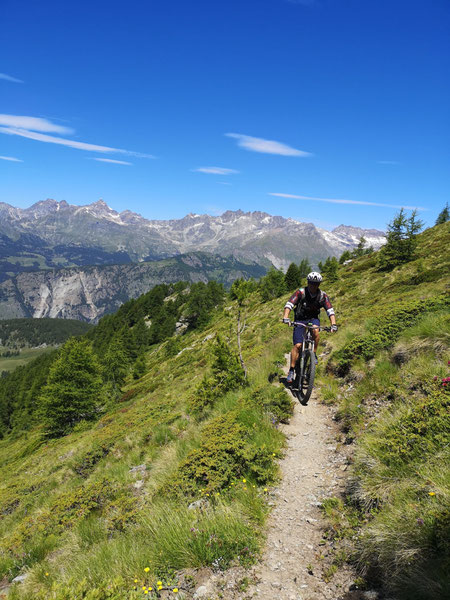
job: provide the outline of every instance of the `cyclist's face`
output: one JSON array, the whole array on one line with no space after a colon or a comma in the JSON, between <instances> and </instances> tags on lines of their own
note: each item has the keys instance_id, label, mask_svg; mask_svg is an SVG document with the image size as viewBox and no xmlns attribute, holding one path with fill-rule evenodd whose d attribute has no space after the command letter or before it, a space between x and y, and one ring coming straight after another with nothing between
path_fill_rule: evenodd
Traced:
<instances>
[{"instance_id":1,"label":"cyclist's face","mask_svg":"<svg viewBox=\"0 0 450 600\"><path fill-rule=\"evenodd\" d=\"M315 282L308 282L308 287L311 293L313 293L313 294L317 292L319 287L319 283Z\"/></svg>"}]
</instances>

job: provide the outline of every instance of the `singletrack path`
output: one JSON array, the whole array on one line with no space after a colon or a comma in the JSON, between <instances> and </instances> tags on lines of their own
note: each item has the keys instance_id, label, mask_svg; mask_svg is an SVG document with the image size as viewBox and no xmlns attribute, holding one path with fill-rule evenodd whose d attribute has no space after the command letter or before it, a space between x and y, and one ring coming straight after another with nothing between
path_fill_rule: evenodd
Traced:
<instances>
[{"instance_id":1,"label":"singletrack path","mask_svg":"<svg viewBox=\"0 0 450 600\"><path fill-rule=\"evenodd\" d=\"M279 486L275 491L275 505L269 518L266 548L262 561L255 569L257 583L249 589L248 597L264 600L314 600L325 599L336 600L345 596L356 575L348 569L342 569L326 583L323 572L330 568L329 545L322 542L325 524L319 505L321 500L327 497L340 495L345 487L347 457L339 451L336 437L338 432L333 420L331 410L319 402L315 391L306 407L297 404L294 414L289 424L282 427L287 437L287 451L280 464L281 478Z\"/></svg>"},{"instance_id":2,"label":"singletrack path","mask_svg":"<svg viewBox=\"0 0 450 600\"><path fill-rule=\"evenodd\" d=\"M347 464L346 447L338 443L340 432L333 418L332 409L320 403L317 394L314 390L310 402L304 407L296 402L294 414L289 424L281 426L287 438L286 454L280 462L281 477L279 485L273 489L270 502L273 507L268 520L266 545L261 561L249 571L231 569L222 576L214 574L200 591L206 594L194 594L194 598L221 598L225 600L347 600L366 597L359 592L348 592L356 576L348 566L342 566L334 576L326 577L333 560L333 553L330 542L322 542L326 523L319 506L324 498L341 495L345 488Z\"/></svg>"}]
</instances>

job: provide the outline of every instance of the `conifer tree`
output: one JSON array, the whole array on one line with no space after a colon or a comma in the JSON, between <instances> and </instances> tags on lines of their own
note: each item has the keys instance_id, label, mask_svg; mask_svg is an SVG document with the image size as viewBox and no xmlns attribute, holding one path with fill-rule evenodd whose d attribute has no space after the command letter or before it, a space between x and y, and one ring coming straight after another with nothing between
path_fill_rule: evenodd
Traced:
<instances>
[{"instance_id":1,"label":"conifer tree","mask_svg":"<svg viewBox=\"0 0 450 600\"><path fill-rule=\"evenodd\" d=\"M444 208L438 216L436 220L435 225L439 225L444 223L450 220L450 212L449 207L447 202L445 207Z\"/></svg>"},{"instance_id":2,"label":"conifer tree","mask_svg":"<svg viewBox=\"0 0 450 600\"><path fill-rule=\"evenodd\" d=\"M341 264L343 264L347 261L352 259L352 255L350 251L349 250L345 250L347 251L344 251L339 260L340 265Z\"/></svg>"},{"instance_id":3,"label":"conifer tree","mask_svg":"<svg viewBox=\"0 0 450 600\"><path fill-rule=\"evenodd\" d=\"M417 241L416 236L423 226L423 222L417 218L417 212L415 209L408 219L404 209L402 208L387 227L388 231L386 236L387 242L380 250L378 260L378 269L384 271L389 271L399 265L407 262L413 260Z\"/></svg>"},{"instance_id":4,"label":"conifer tree","mask_svg":"<svg viewBox=\"0 0 450 600\"><path fill-rule=\"evenodd\" d=\"M143 355L139 356L134 366L133 371L133 377L134 379L138 379L144 375L147 369L146 364L145 357L146 356Z\"/></svg>"},{"instance_id":5,"label":"conifer tree","mask_svg":"<svg viewBox=\"0 0 450 600\"><path fill-rule=\"evenodd\" d=\"M299 286L301 280L299 267L293 262L289 265L284 278L286 287L289 291L293 290Z\"/></svg>"},{"instance_id":6,"label":"conifer tree","mask_svg":"<svg viewBox=\"0 0 450 600\"><path fill-rule=\"evenodd\" d=\"M303 279L307 276L309 272L311 272L312 268L307 258L304 259L303 258L299 265L299 276L300 278L299 285L301 285Z\"/></svg>"},{"instance_id":7,"label":"conifer tree","mask_svg":"<svg viewBox=\"0 0 450 600\"><path fill-rule=\"evenodd\" d=\"M121 386L123 384L127 371L127 366L128 358L122 346L121 339L117 336L112 339L104 356L103 363L103 370L104 378L117 386Z\"/></svg>"},{"instance_id":8,"label":"conifer tree","mask_svg":"<svg viewBox=\"0 0 450 600\"><path fill-rule=\"evenodd\" d=\"M339 264L336 257L328 257L322 267L321 271L323 275L329 282L335 282L338 278L338 268Z\"/></svg>"},{"instance_id":9,"label":"conifer tree","mask_svg":"<svg viewBox=\"0 0 450 600\"><path fill-rule=\"evenodd\" d=\"M59 357L51 366L47 381L40 396L40 410L44 423L46 432L49 437L57 437L67 434L80 420L93 420L98 415L102 388L101 368L91 346L88 342L71 338L63 347Z\"/></svg>"},{"instance_id":10,"label":"conifer tree","mask_svg":"<svg viewBox=\"0 0 450 600\"><path fill-rule=\"evenodd\" d=\"M284 275L281 271L272 266L264 277L260 281L260 286L259 284L261 298L263 302L265 302L278 297L286 292L286 287Z\"/></svg>"},{"instance_id":11,"label":"conifer tree","mask_svg":"<svg viewBox=\"0 0 450 600\"><path fill-rule=\"evenodd\" d=\"M356 258L363 256L365 253L365 247L367 242L365 238L361 236L358 244L356 248L355 248L353 252L353 256Z\"/></svg>"}]
</instances>

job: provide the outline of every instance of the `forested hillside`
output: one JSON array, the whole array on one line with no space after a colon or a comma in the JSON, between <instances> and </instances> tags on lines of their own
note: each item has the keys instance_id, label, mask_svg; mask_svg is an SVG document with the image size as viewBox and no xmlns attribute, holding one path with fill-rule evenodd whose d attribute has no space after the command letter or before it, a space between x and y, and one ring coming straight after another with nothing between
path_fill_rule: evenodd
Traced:
<instances>
[{"instance_id":1,"label":"forested hillside","mask_svg":"<svg viewBox=\"0 0 450 600\"><path fill-rule=\"evenodd\" d=\"M3 438L0 442L0 575L6 583L21 573L25 581L10 588L9 599L63 600L187 596L198 568L209 565L222 570L235 563L246 566L257 560L263 541L269 486L276 481L284 440L276 424L288 420L294 406L282 386L275 385L291 336L279 322L288 290L282 273L272 270L260 283L237 281L228 295L218 283L162 285L104 318L81 339L72 339L58 351L0 381L0 404ZM330 525L324 536L340 549L335 568L346 559L357 565L362 581L385 586L396 598L444 598L448 588L450 492L448 464L449 419L447 382L449 353L448 262L446 251L450 234L448 222L418 235L416 254L407 262L387 271L375 252L338 266L334 283L322 284L334 302L340 331L327 340L319 370L322 399L337 404L345 443L354 445L354 463L350 470L348 499L330 498L322 500Z\"/></svg>"},{"instance_id":2,"label":"forested hillside","mask_svg":"<svg viewBox=\"0 0 450 600\"><path fill-rule=\"evenodd\" d=\"M0 346L12 348L35 347L43 344L50 345L57 345L65 342L69 337L81 335L87 332L91 328L89 324L74 320L64 319L33 319L30 318L26 319L22 319L0 320Z\"/></svg>"}]
</instances>

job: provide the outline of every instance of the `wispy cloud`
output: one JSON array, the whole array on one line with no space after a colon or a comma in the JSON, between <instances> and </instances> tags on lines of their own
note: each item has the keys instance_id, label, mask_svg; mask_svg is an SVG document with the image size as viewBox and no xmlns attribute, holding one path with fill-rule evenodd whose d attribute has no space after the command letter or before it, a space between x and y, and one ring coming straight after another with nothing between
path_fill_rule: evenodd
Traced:
<instances>
[{"instance_id":1,"label":"wispy cloud","mask_svg":"<svg viewBox=\"0 0 450 600\"><path fill-rule=\"evenodd\" d=\"M337 204L357 205L372 206L380 207L395 208L399 209L402 208L411 210L416 209L424 211L429 209L423 207L413 206L399 205L395 205L384 203L377 203L365 201L360 201L345 199L322 198L314 197L310 197L298 195L282 193L270 193L267 195L289 199L296 199L328 203Z\"/></svg>"},{"instance_id":2,"label":"wispy cloud","mask_svg":"<svg viewBox=\"0 0 450 600\"><path fill-rule=\"evenodd\" d=\"M196 172L204 173L208 174L221 175L235 174L239 173L239 171L234 169L218 167L200 167L195 169L191 169L191 171Z\"/></svg>"},{"instance_id":3,"label":"wispy cloud","mask_svg":"<svg viewBox=\"0 0 450 600\"><path fill-rule=\"evenodd\" d=\"M278 141L264 139L236 133L225 133L227 137L233 138L238 140L238 146L250 151L261 153L274 154L285 156L300 156L304 157L313 155L311 153L296 149Z\"/></svg>"},{"instance_id":4,"label":"wispy cloud","mask_svg":"<svg viewBox=\"0 0 450 600\"><path fill-rule=\"evenodd\" d=\"M117 160L113 159L101 158L93 158L91 159L100 162L117 164L122 165L132 165L132 163L125 161Z\"/></svg>"},{"instance_id":5,"label":"wispy cloud","mask_svg":"<svg viewBox=\"0 0 450 600\"><path fill-rule=\"evenodd\" d=\"M23 162L23 160L13 157L4 156L0 156L0 159L3 160L13 162Z\"/></svg>"},{"instance_id":6,"label":"wispy cloud","mask_svg":"<svg viewBox=\"0 0 450 600\"><path fill-rule=\"evenodd\" d=\"M90 152L109 153L115 153L142 158L156 158L155 156L138 152L122 149L83 142L55 136L47 135L47 133L51 133L64 134L73 133L72 129L52 123L46 119L31 117L0 114L0 133L22 137L46 143L50 143L60 145Z\"/></svg>"},{"instance_id":7,"label":"wispy cloud","mask_svg":"<svg viewBox=\"0 0 450 600\"><path fill-rule=\"evenodd\" d=\"M66 134L72 134L74 131L70 128L53 123L46 119L26 116L21 116L4 114L0 114L0 126L8 127L23 130L21 129L47 133Z\"/></svg>"},{"instance_id":8,"label":"wispy cloud","mask_svg":"<svg viewBox=\"0 0 450 600\"><path fill-rule=\"evenodd\" d=\"M24 83L23 81L19 79L8 75L3 73L0 73L0 80L4 80L9 82L18 83Z\"/></svg>"},{"instance_id":9,"label":"wispy cloud","mask_svg":"<svg viewBox=\"0 0 450 600\"><path fill-rule=\"evenodd\" d=\"M221 181L217 182L218 184L223 185L228 185L228 186L232 185L231 183L227 182L222 182Z\"/></svg>"},{"instance_id":10,"label":"wispy cloud","mask_svg":"<svg viewBox=\"0 0 450 600\"><path fill-rule=\"evenodd\" d=\"M380 160L376 162L382 165L399 165L400 163L400 162L392 160Z\"/></svg>"}]
</instances>

